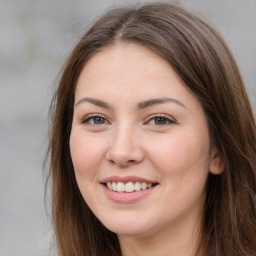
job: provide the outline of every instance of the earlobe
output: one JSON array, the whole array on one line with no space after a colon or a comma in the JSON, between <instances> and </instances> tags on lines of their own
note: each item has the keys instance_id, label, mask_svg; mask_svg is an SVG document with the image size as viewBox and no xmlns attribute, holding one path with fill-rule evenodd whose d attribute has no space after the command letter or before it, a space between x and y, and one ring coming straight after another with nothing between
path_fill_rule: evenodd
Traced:
<instances>
[{"instance_id":1,"label":"earlobe","mask_svg":"<svg viewBox=\"0 0 256 256\"><path fill-rule=\"evenodd\" d=\"M214 175L220 175L224 170L225 165L223 157L219 154L218 150L213 150L213 152L209 168L209 172Z\"/></svg>"}]
</instances>

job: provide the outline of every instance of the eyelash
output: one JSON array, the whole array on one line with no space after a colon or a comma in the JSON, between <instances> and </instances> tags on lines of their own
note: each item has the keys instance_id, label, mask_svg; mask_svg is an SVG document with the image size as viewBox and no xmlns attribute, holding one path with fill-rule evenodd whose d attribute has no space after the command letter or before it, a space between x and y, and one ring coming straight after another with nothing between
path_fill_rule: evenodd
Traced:
<instances>
[{"instance_id":1,"label":"eyelash","mask_svg":"<svg viewBox=\"0 0 256 256\"><path fill-rule=\"evenodd\" d=\"M150 117L149 118L146 122L147 125L149 122L154 120L154 124L152 125L160 126L164 126L169 125L177 123L172 119L171 118L164 115L158 114L155 115ZM166 122L163 124L156 124L156 120L158 119L162 119L162 121Z\"/></svg>"},{"instance_id":2,"label":"eyelash","mask_svg":"<svg viewBox=\"0 0 256 256\"><path fill-rule=\"evenodd\" d=\"M154 120L154 124L151 125L161 126L164 126L173 124L177 123L174 120L164 115L158 114L155 115L150 117L149 117L147 121L143 124L148 124L152 121ZM87 116L83 119L81 123L83 124L94 125L103 125L109 123L106 118L98 114L94 114L96 115L91 115ZM97 118L100 118L103 123L95 123L95 122ZM159 124L156 123L156 121L158 119L165 123ZM92 119L93 123L90 122Z\"/></svg>"},{"instance_id":3,"label":"eyelash","mask_svg":"<svg viewBox=\"0 0 256 256\"><path fill-rule=\"evenodd\" d=\"M98 114L93 114L95 115L90 115L85 117L82 121L81 123L83 124L87 124L86 123L90 125L99 125L106 124L106 122L108 122L106 118ZM97 124L95 122L95 121L97 118L101 118L104 122L105 123ZM94 122L95 123L90 123L90 120L93 120Z\"/></svg>"}]
</instances>

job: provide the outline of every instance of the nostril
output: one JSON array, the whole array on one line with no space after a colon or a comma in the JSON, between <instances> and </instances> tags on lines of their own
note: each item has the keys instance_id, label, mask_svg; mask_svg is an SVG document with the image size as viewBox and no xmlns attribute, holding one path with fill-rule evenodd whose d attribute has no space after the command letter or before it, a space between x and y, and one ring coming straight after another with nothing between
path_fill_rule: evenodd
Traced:
<instances>
[{"instance_id":1,"label":"nostril","mask_svg":"<svg viewBox=\"0 0 256 256\"><path fill-rule=\"evenodd\" d=\"M111 163L118 166L119 167L124 168L136 162L137 161L132 160L124 161L110 160L110 164Z\"/></svg>"},{"instance_id":2,"label":"nostril","mask_svg":"<svg viewBox=\"0 0 256 256\"><path fill-rule=\"evenodd\" d=\"M144 152L141 147L131 140L133 139L131 138L128 139L127 133L122 136L119 134L118 138L111 144L110 144L108 149L106 153L106 159L110 162L120 167L126 167L130 165L142 162L144 158Z\"/></svg>"}]
</instances>

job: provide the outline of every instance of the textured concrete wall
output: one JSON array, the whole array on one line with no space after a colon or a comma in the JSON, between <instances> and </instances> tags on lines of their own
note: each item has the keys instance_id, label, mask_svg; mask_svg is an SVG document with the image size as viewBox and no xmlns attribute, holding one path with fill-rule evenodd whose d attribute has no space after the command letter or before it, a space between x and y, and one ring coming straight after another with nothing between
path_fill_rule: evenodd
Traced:
<instances>
[{"instance_id":1,"label":"textured concrete wall","mask_svg":"<svg viewBox=\"0 0 256 256\"><path fill-rule=\"evenodd\" d=\"M43 0L0 0L0 256L47 256L49 250L51 235L50 221L46 218L43 199L44 189L42 171L42 164L46 146L47 136L47 112L52 91L51 87L58 72L68 53L90 21L108 7L121 3L138 3L138 1L102 0ZM217 28L227 42L234 54L240 68L253 104L255 109L256 96L256 0L182 0L184 5L197 12Z\"/></svg>"}]
</instances>

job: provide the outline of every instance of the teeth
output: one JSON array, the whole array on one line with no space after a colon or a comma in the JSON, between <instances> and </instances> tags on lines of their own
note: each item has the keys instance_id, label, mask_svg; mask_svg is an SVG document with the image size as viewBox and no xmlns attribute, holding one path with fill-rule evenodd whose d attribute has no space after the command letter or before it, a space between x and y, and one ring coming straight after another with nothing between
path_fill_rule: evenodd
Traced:
<instances>
[{"instance_id":1,"label":"teeth","mask_svg":"<svg viewBox=\"0 0 256 256\"><path fill-rule=\"evenodd\" d=\"M134 187L135 187L136 192L137 191L141 190L141 182L136 182Z\"/></svg>"},{"instance_id":2,"label":"teeth","mask_svg":"<svg viewBox=\"0 0 256 256\"><path fill-rule=\"evenodd\" d=\"M111 182L107 182L107 186L111 191L112 189L112 183Z\"/></svg>"},{"instance_id":3,"label":"teeth","mask_svg":"<svg viewBox=\"0 0 256 256\"><path fill-rule=\"evenodd\" d=\"M142 190L145 190L147 187L147 183L143 182L141 185Z\"/></svg>"},{"instance_id":4,"label":"teeth","mask_svg":"<svg viewBox=\"0 0 256 256\"><path fill-rule=\"evenodd\" d=\"M133 192L134 190L134 184L132 182L128 182L127 184L126 182L125 188L125 192Z\"/></svg>"},{"instance_id":5,"label":"teeth","mask_svg":"<svg viewBox=\"0 0 256 256\"><path fill-rule=\"evenodd\" d=\"M112 182L112 189L113 191L117 191L117 186L116 182Z\"/></svg>"},{"instance_id":6,"label":"teeth","mask_svg":"<svg viewBox=\"0 0 256 256\"><path fill-rule=\"evenodd\" d=\"M120 182L116 182L112 181L114 182L107 182L106 185L110 190L118 192L126 192L128 193L136 191L145 190L150 188L154 185L152 183L140 182L130 182L126 183Z\"/></svg>"},{"instance_id":7,"label":"teeth","mask_svg":"<svg viewBox=\"0 0 256 256\"><path fill-rule=\"evenodd\" d=\"M121 182L118 182L117 185L117 192L124 192L125 190L125 184Z\"/></svg>"}]
</instances>

